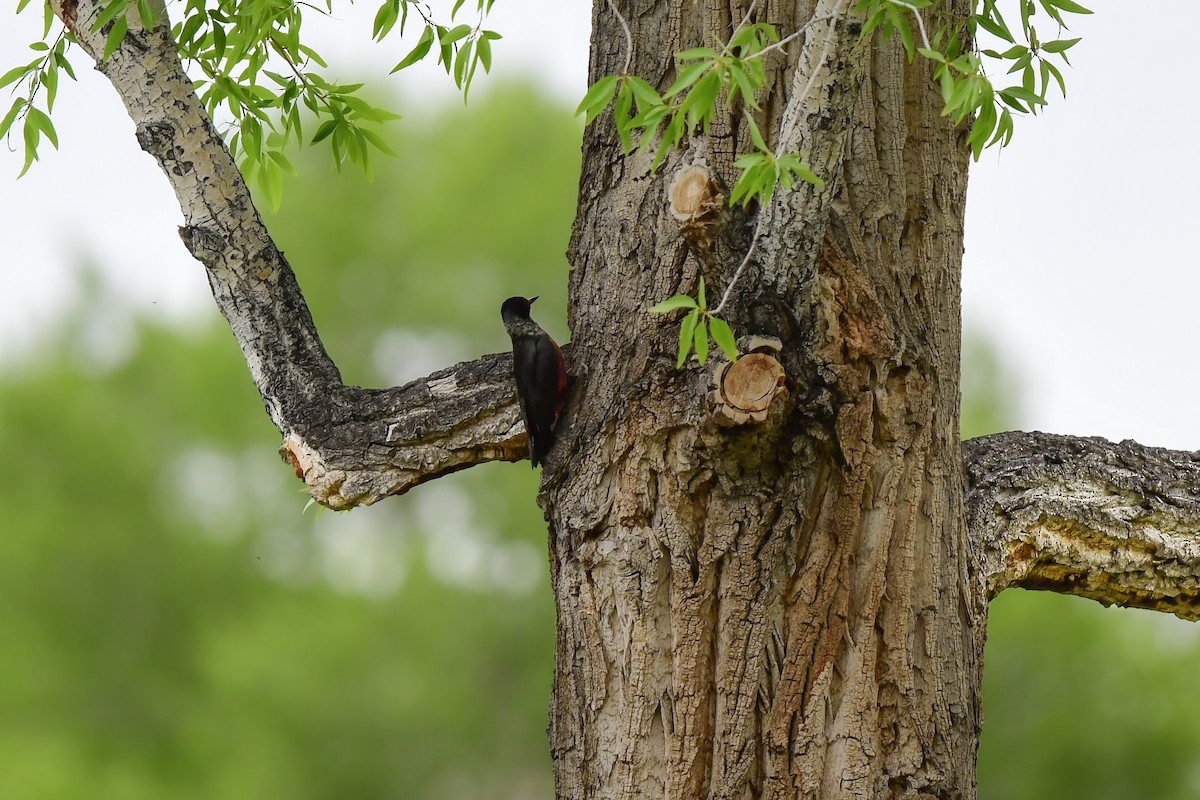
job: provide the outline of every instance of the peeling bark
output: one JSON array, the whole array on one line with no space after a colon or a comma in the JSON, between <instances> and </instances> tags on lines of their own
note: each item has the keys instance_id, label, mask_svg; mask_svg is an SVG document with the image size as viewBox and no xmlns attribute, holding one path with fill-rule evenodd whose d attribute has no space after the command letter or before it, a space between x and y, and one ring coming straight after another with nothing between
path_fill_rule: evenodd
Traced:
<instances>
[{"instance_id":1,"label":"peeling bark","mask_svg":"<svg viewBox=\"0 0 1200 800\"><path fill-rule=\"evenodd\" d=\"M971 532L989 599L1009 587L1049 590L1091 598L1107 605L1139 607L1168 612L1189 620L1200 620L1200 454L1147 447L1129 441L1114 443L1098 438L1081 438L1038 433L1005 433L965 443L967 505Z\"/></svg>"}]
</instances>

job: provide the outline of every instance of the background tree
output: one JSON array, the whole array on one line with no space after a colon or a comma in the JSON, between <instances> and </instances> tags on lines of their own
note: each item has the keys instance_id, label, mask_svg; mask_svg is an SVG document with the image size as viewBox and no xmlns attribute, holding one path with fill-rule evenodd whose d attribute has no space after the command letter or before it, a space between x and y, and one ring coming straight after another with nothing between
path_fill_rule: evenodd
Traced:
<instances>
[{"instance_id":1,"label":"background tree","mask_svg":"<svg viewBox=\"0 0 1200 800\"><path fill-rule=\"evenodd\" d=\"M194 230L190 232L192 235L191 240L193 244L198 242L197 241L196 236L200 235L200 231L194 231ZM206 246L204 247L211 245L212 241L210 240L206 240L202 241L199 241L199 245ZM853 640L851 640L850 646L852 651L858 645L854 645ZM307 367L311 367L314 365L300 365L303 366ZM572 566L570 565L566 565L560 564L560 566ZM733 764L734 768L737 768L737 764ZM845 410L845 407L842 407L842 410ZM839 435L843 432L839 431ZM156 144L153 142L151 142L151 144ZM190 162L183 162L186 163L192 163ZM327 496L326 499L330 499ZM203 240L203 235L202 238ZM204 251L207 252L209 251ZM577 332L578 334L578 329ZM848 634L848 629L847 632Z\"/></svg>"}]
</instances>

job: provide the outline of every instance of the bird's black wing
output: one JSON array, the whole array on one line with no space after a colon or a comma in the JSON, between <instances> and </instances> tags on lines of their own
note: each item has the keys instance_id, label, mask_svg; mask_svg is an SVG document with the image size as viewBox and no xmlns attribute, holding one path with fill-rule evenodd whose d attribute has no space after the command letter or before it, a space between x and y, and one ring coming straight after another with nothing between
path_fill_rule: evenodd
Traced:
<instances>
[{"instance_id":1,"label":"bird's black wing","mask_svg":"<svg viewBox=\"0 0 1200 800\"><path fill-rule=\"evenodd\" d=\"M526 399L526 413L527 427L530 433L531 459L534 464L543 463L555 440L554 425L558 401L561 354L554 342L547 336L540 336L534 342L534 379L535 388Z\"/></svg>"}]
</instances>

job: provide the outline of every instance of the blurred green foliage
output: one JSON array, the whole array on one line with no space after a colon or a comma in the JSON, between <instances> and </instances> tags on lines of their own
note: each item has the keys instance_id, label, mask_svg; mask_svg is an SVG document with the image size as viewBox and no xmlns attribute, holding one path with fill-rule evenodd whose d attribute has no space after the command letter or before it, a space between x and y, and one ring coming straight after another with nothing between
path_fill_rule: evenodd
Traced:
<instances>
[{"instance_id":1,"label":"blurred green foliage","mask_svg":"<svg viewBox=\"0 0 1200 800\"><path fill-rule=\"evenodd\" d=\"M547 798L553 796L545 732L555 629L545 562L545 525L535 504L536 474L525 464L494 464L449 476L398 499L347 514L301 514L306 496L273 451L277 440L231 336L216 315L198 330L137 322L129 342L96 343L96 314L129 314L95 284L34 357L0 373L0 498L6 510L0 562L0 798L126 800L170 798ZM527 89L509 86L464 109L448 107L430 120L406 120L389 131L397 159L378 159L374 184L328 173L318 152L269 224L294 264L330 351L350 382L389 386L451 362L509 346L496 310L503 296L540 294L538 319L561 341L565 336L566 243L577 187L579 130L569 111ZM1200 717L1191 687L1200 658L1196 634L1157 615L1107 611L1083 600L1007 593L992 608L979 794L985 799L1196 797ZM1012 426L1013 384L984 343L969 339L964 362L964 436Z\"/></svg>"},{"instance_id":2,"label":"blurred green foliage","mask_svg":"<svg viewBox=\"0 0 1200 800\"><path fill-rule=\"evenodd\" d=\"M984 684L984 730L981 742L979 800L1015 800L1065 798L1084 800L1192 800L1200 796L1200 700L1195 689L1200 666L1200 639L1195 625L1160 613L1125 609L1105 609L1092 601L1048 593L1009 590L991 604Z\"/></svg>"},{"instance_id":3,"label":"blurred green foliage","mask_svg":"<svg viewBox=\"0 0 1200 800\"><path fill-rule=\"evenodd\" d=\"M94 359L96 325L84 320L120 302L84 273L93 289L36 354L0 375L0 498L7 510L0 555L0 797L29 799L240 798L521 798L553 796L545 733L554 635L542 516L534 501L538 479L527 463L491 465L448 477L402 499L346 514L302 512L307 497L274 451L277 439L233 339L219 317L193 331L138 322L129 352ZM320 329L348 381L386 386L454 361L509 347L497 310L504 296L541 294L539 319L565 341L566 246L576 187L579 127L567 110L524 87L495 90L471 108L392 126L397 158L378 161L375 183L324 173L328 160L317 152L271 225L300 275Z\"/></svg>"}]
</instances>

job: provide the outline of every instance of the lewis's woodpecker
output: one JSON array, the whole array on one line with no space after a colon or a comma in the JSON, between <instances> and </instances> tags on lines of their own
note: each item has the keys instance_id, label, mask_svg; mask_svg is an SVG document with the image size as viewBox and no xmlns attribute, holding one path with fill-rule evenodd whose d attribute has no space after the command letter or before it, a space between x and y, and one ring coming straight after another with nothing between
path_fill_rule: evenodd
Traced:
<instances>
[{"instance_id":1,"label":"lewis's woodpecker","mask_svg":"<svg viewBox=\"0 0 1200 800\"><path fill-rule=\"evenodd\" d=\"M538 297L527 298L517 296L508 298L502 305L501 313L504 324L513 344L514 374L522 417L528 434L530 459L534 467L544 462L555 441L554 426L557 417L564 407L569 380L561 350L553 340L530 316L531 305Z\"/></svg>"}]
</instances>

